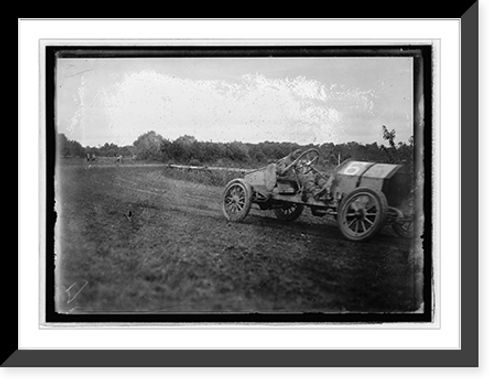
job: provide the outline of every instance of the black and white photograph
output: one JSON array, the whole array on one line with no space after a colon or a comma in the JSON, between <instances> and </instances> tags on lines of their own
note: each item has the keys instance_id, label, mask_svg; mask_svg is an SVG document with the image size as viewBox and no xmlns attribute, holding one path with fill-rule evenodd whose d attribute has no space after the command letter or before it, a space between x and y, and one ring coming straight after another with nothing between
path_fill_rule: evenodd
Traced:
<instances>
[{"instance_id":1,"label":"black and white photograph","mask_svg":"<svg viewBox=\"0 0 500 389\"><path fill-rule=\"evenodd\" d=\"M165 382L184 386L251 387L281 383L294 387L319 384L368 387L378 380L386 387L421 387L441 381L461 385L495 382L495 299L495 228L495 159L498 142L490 138L495 120L498 73L492 26L497 26L492 0L472 1L446 7L412 7L396 18L387 17L382 6L357 8L355 17L306 19L72 18L18 18L18 262L6 260L4 273L19 283L3 283L7 301L17 294L17 310L5 310L8 335L4 338L1 381L15 384L87 387L109 381L126 388Z\"/></svg>"},{"instance_id":2,"label":"black and white photograph","mask_svg":"<svg viewBox=\"0 0 500 389\"><path fill-rule=\"evenodd\" d=\"M431 44L353 44L252 46L202 45L52 44L47 40L41 57L45 65L46 143L47 229L45 300L48 317L67 322L87 320L114 321L120 315L142 319L159 316L166 321L183 321L187 314L194 321L219 322L228 316L241 321L281 321L432 322L435 318L433 270L433 171L432 64L436 48Z\"/></svg>"}]
</instances>

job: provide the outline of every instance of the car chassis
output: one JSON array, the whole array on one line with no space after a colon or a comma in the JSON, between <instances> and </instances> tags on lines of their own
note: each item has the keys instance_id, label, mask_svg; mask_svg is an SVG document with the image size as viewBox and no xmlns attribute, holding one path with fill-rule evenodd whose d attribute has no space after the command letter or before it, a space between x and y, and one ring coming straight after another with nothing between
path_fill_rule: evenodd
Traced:
<instances>
[{"instance_id":1,"label":"car chassis","mask_svg":"<svg viewBox=\"0 0 500 389\"><path fill-rule=\"evenodd\" d=\"M222 205L223 214L230 221L242 221L248 214L253 203L263 210L273 210L278 219L284 221L294 221L301 215L305 207L309 207L314 216L332 215L345 238L354 241L366 241L378 234L384 225L391 224L396 234L407 239L414 236L414 212L403 213L401 206L411 198L412 190L412 180L408 167L402 164L391 164L351 160L347 160L334 168L330 176L317 169L320 152L313 147L301 153L285 170L286 176L277 173L277 163L271 163L262 168L246 172L243 178L238 178L229 182L224 189ZM328 183L330 196L326 199L318 200L306 192L299 178L301 172L305 174L311 172L319 175Z\"/></svg>"}]
</instances>

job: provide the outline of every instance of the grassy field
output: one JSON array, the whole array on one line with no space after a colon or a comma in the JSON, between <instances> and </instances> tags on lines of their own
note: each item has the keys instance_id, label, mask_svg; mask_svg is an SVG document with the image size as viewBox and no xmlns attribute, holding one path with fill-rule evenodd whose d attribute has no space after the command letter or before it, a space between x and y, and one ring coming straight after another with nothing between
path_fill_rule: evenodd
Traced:
<instances>
[{"instance_id":1,"label":"grassy field","mask_svg":"<svg viewBox=\"0 0 500 389\"><path fill-rule=\"evenodd\" d=\"M161 165L113 164L100 168L76 161L63 161L56 178L58 222L56 228L57 255L56 286L56 303L58 311L68 313L129 312L373 312L412 312L419 308L421 300L420 284L421 268L413 252L412 242L396 237L389 228L370 242L356 243L345 240L330 217L315 218L306 210L299 220L289 223L277 220L272 213L253 209L243 223L229 223L221 212L222 186L234 176L226 172L218 174L173 171Z\"/></svg>"}]
</instances>

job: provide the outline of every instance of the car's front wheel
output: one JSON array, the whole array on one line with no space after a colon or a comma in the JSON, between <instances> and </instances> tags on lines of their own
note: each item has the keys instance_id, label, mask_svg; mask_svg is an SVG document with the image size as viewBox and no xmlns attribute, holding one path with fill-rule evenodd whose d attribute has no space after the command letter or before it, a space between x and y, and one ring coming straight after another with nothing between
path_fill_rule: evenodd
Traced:
<instances>
[{"instance_id":1,"label":"car's front wheel","mask_svg":"<svg viewBox=\"0 0 500 389\"><path fill-rule=\"evenodd\" d=\"M224 216L230 221L241 221L246 217L250 210L252 199L252 190L249 184L245 181L241 179L235 179L228 183L224 191L222 208Z\"/></svg>"}]
</instances>

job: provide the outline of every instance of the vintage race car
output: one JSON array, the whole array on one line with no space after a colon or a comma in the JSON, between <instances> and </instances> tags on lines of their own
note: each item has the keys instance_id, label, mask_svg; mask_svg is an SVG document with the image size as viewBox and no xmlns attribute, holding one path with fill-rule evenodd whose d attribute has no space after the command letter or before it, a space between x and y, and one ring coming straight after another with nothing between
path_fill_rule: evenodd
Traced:
<instances>
[{"instance_id":1,"label":"vintage race car","mask_svg":"<svg viewBox=\"0 0 500 389\"><path fill-rule=\"evenodd\" d=\"M312 148L303 152L289 164L285 171L277 172L277 163L271 163L263 168L246 172L243 178L234 179L227 184L223 193L222 209L225 217L230 221L241 221L247 216L253 204L264 210L273 210L278 220L289 221L296 220L302 213L305 207L309 207L313 215L318 216L333 215L342 233L347 239L355 241L365 241L375 236L389 222L400 237L411 238L414 234L414 213L400 207L412 196L412 177L407 166L399 164L390 164L351 160L347 160L338 166L329 174L320 171L317 166L320 155L318 149ZM330 195L326 198L318 199L305 193L306 189L300 177L312 173L319 176L328 188L320 188Z\"/></svg>"}]
</instances>

